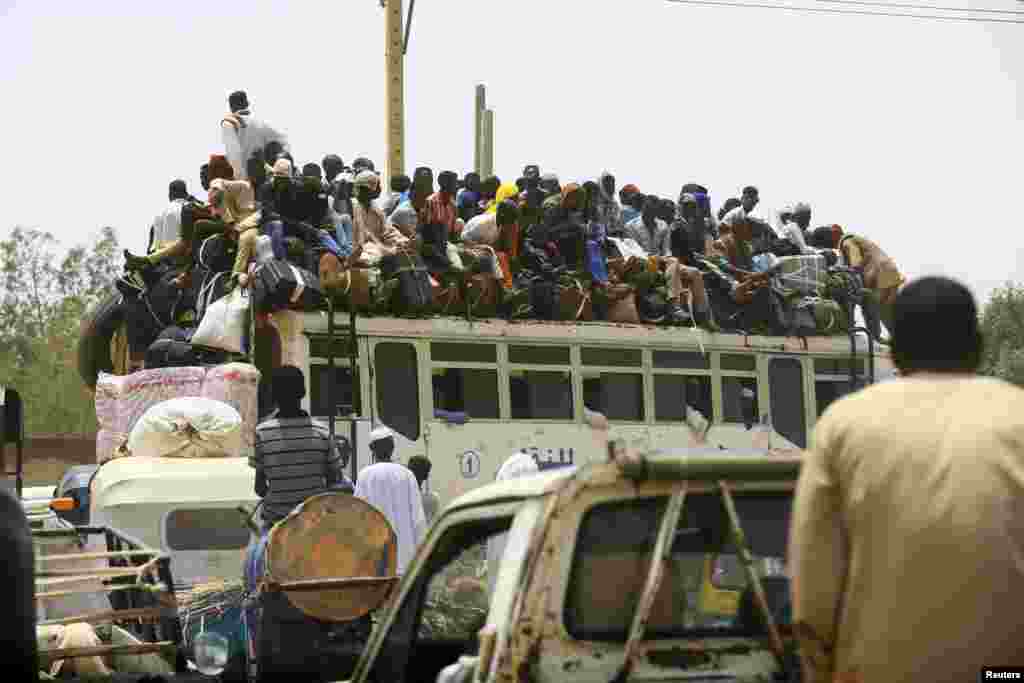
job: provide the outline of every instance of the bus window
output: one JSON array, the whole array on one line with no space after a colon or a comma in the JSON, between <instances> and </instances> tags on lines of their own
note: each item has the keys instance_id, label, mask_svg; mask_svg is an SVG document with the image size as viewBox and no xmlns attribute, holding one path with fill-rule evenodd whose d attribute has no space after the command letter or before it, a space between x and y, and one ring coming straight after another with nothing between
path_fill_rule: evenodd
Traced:
<instances>
[{"instance_id":1,"label":"bus window","mask_svg":"<svg viewBox=\"0 0 1024 683\"><path fill-rule=\"evenodd\" d=\"M376 376L376 398L380 422L386 425L409 440L418 440L420 433L420 419L418 368L416 351L412 343L382 342L375 345L374 364Z\"/></svg>"},{"instance_id":2,"label":"bus window","mask_svg":"<svg viewBox=\"0 0 1024 683\"><path fill-rule=\"evenodd\" d=\"M642 352L638 349L626 349L606 347L607 348L581 348L581 364L591 366L628 367L640 367L642 363Z\"/></svg>"},{"instance_id":3,"label":"bus window","mask_svg":"<svg viewBox=\"0 0 1024 683\"><path fill-rule=\"evenodd\" d=\"M819 418L832 403L846 395L850 390L849 380L837 381L833 379L824 379L817 377L815 383L815 391L817 411L816 414Z\"/></svg>"},{"instance_id":4,"label":"bus window","mask_svg":"<svg viewBox=\"0 0 1024 683\"><path fill-rule=\"evenodd\" d=\"M583 393L584 405L590 410L601 413L609 420L632 421L644 421L643 377L639 374L617 373L606 373L583 371Z\"/></svg>"},{"instance_id":5,"label":"bus window","mask_svg":"<svg viewBox=\"0 0 1024 683\"><path fill-rule=\"evenodd\" d=\"M471 418L484 419L499 419L498 379L497 370L454 368L440 368L434 367L432 374L434 409L455 412L466 412Z\"/></svg>"},{"instance_id":6,"label":"bus window","mask_svg":"<svg viewBox=\"0 0 1024 683\"><path fill-rule=\"evenodd\" d=\"M760 415L757 397L757 380L754 378L722 377L722 396L723 422L730 423L745 423L745 418L742 400L742 391L747 390L753 392L755 415Z\"/></svg>"},{"instance_id":7,"label":"bus window","mask_svg":"<svg viewBox=\"0 0 1024 683\"><path fill-rule=\"evenodd\" d=\"M526 365L569 365L571 361L570 351L569 347L542 346L523 346L509 345L508 350L508 359L510 363Z\"/></svg>"},{"instance_id":8,"label":"bus window","mask_svg":"<svg viewBox=\"0 0 1024 683\"><path fill-rule=\"evenodd\" d=\"M687 406L699 412L710 420L713 414L711 377L702 376L667 375L654 375L655 420L659 422L682 422L685 418L685 407Z\"/></svg>"},{"instance_id":9,"label":"bus window","mask_svg":"<svg viewBox=\"0 0 1024 683\"><path fill-rule=\"evenodd\" d=\"M741 371L752 372L756 371L756 359L754 355L721 354L720 359L720 366L722 370L731 371Z\"/></svg>"},{"instance_id":10,"label":"bus window","mask_svg":"<svg viewBox=\"0 0 1024 683\"><path fill-rule=\"evenodd\" d=\"M541 371L511 370L509 374L512 415L512 419L538 419L571 421L573 417L573 399L571 373L567 371Z\"/></svg>"},{"instance_id":11,"label":"bus window","mask_svg":"<svg viewBox=\"0 0 1024 683\"><path fill-rule=\"evenodd\" d=\"M495 344L479 343L431 343L431 360L435 362L470 363L497 363L496 348Z\"/></svg>"},{"instance_id":12,"label":"bus window","mask_svg":"<svg viewBox=\"0 0 1024 683\"><path fill-rule=\"evenodd\" d=\"M793 444L800 448L805 448L807 444L807 425L805 409L803 374L802 364L798 358L771 358L769 366L769 384L772 425L775 431Z\"/></svg>"},{"instance_id":13,"label":"bus window","mask_svg":"<svg viewBox=\"0 0 1024 683\"><path fill-rule=\"evenodd\" d=\"M707 355L697 352L689 352L654 350L652 353L653 367L663 369L710 369L710 363Z\"/></svg>"},{"instance_id":14,"label":"bus window","mask_svg":"<svg viewBox=\"0 0 1024 683\"><path fill-rule=\"evenodd\" d=\"M329 374L329 366L322 364L310 365L310 408L312 416L321 417L326 417L330 415L338 415L338 406L353 406L358 402L353 399L358 396L359 386L359 378L357 373L354 379L348 367L340 366L335 366L334 371L335 382L333 400L335 404L335 410L331 411L328 405L327 385Z\"/></svg>"}]
</instances>

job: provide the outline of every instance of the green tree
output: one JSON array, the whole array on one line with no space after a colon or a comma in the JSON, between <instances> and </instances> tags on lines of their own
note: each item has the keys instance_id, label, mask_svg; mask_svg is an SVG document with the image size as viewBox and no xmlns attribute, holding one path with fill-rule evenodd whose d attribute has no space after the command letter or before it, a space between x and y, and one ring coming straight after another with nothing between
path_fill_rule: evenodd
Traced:
<instances>
[{"instance_id":1,"label":"green tree","mask_svg":"<svg viewBox=\"0 0 1024 683\"><path fill-rule=\"evenodd\" d=\"M985 339L985 351L981 369L982 373L1024 386L1024 284L1008 283L1003 287L995 290L983 308L981 319L981 326Z\"/></svg>"},{"instance_id":2,"label":"green tree","mask_svg":"<svg viewBox=\"0 0 1024 683\"><path fill-rule=\"evenodd\" d=\"M74 246L61 257L59 244L52 234L17 226L6 240L0 241L0 273L4 288L0 301L0 380L19 389L26 403L26 432L31 433L92 433L96 427L93 398L81 382L75 366L79 328L86 310L110 290L119 269L117 236L112 228L104 228L90 246Z\"/></svg>"}]
</instances>

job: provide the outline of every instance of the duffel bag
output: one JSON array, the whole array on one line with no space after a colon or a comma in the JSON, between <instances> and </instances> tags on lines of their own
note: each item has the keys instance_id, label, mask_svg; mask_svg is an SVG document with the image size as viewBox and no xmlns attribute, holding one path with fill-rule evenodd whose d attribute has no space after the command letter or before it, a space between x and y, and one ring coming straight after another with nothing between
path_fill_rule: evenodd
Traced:
<instances>
[{"instance_id":1,"label":"duffel bag","mask_svg":"<svg viewBox=\"0 0 1024 683\"><path fill-rule=\"evenodd\" d=\"M429 274L423 260L413 255L403 252L385 256L381 262L381 270L396 281L390 301L392 310L397 315L416 317L426 316L430 313L433 300Z\"/></svg>"},{"instance_id":2,"label":"duffel bag","mask_svg":"<svg viewBox=\"0 0 1024 683\"><path fill-rule=\"evenodd\" d=\"M847 309L834 300L828 299L815 299L810 305L818 335L835 335L848 334L851 325Z\"/></svg>"},{"instance_id":3,"label":"duffel bag","mask_svg":"<svg viewBox=\"0 0 1024 683\"><path fill-rule=\"evenodd\" d=\"M557 282L538 277L529 282L529 304L535 318L539 320L556 320L558 313Z\"/></svg>"},{"instance_id":4,"label":"duffel bag","mask_svg":"<svg viewBox=\"0 0 1024 683\"><path fill-rule=\"evenodd\" d=\"M258 267L255 272L252 295L257 312L267 313L288 308L310 309L322 305L324 297L318 277L314 274L287 261L273 260Z\"/></svg>"},{"instance_id":5,"label":"duffel bag","mask_svg":"<svg viewBox=\"0 0 1024 683\"><path fill-rule=\"evenodd\" d=\"M590 290L578 279L573 279L567 282L563 280L557 288L558 319L565 321L592 321L594 317L593 304Z\"/></svg>"},{"instance_id":6,"label":"duffel bag","mask_svg":"<svg viewBox=\"0 0 1024 683\"><path fill-rule=\"evenodd\" d=\"M457 315L465 311L463 299L457 282L449 281L441 281L431 276L432 304L433 311L440 315Z\"/></svg>"},{"instance_id":7,"label":"duffel bag","mask_svg":"<svg viewBox=\"0 0 1024 683\"><path fill-rule=\"evenodd\" d=\"M635 287L625 284L618 284L607 288L608 305L607 312L609 322L636 324L641 322L636 304Z\"/></svg>"},{"instance_id":8,"label":"duffel bag","mask_svg":"<svg viewBox=\"0 0 1024 683\"><path fill-rule=\"evenodd\" d=\"M482 318L492 318L496 316L499 305L501 285L492 273L477 273L467 278L466 295L468 302L468 310L472 316Z\"/></svg>"},{"instance_id":9,"label":"duffel bag","mask_svg":"<svg viewBox=\"0 0 1024 683\"><path fill-rule=\"evenodd\" d=\"M176 367L197 367L224 363L228 357L228 353L218 349L213 349L194 345L186 341L167 338L161 338L152 343L145 355L145 369Z\"/></svg>"},{"instance_id":10,"label":"duffel bag","mask_svg":"<svg viewBox=\"0 0 1024 683\"><path fill-rule=\"evenodd\" d=\"M636 301L638 313L642 321L646 323L657 324L664 322L669 310L668 300L659 289L651 287L641 293L639 290L636 294Z\"/></svg>"}]
</instances>

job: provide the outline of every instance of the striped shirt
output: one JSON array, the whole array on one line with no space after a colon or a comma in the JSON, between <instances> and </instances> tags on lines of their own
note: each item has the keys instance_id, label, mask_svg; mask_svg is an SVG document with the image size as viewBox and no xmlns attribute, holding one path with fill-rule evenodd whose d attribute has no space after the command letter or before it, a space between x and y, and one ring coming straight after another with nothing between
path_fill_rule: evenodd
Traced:
<instances>
[{"instance_id":1,"label":"striped shirt","mask_svg":"<svg viewBox=\"0 0 1024 683\"><path fill-rule=\"evenodd\" d=\"M261 472L266 481L267 490L263 498L262 516L265 525L273 524L286 516L298 505L310 497L328 491L332 483L341 480L339 451L330 441L328 429L305 415L300 417L272 418L257 425L254 454L248 462L257 470L257 488Z\"/></svg>"}]
</instances>

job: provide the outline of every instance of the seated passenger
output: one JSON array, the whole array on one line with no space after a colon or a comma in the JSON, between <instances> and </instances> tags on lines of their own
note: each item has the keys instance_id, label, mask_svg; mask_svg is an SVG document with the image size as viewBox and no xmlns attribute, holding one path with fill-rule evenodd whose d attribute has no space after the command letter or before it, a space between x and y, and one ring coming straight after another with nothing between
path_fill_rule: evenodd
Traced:
<instances>
[{"instance_id":1,"label":"seated passenger","mask_svg":"<svg viewBox=\"0 0 1024 683\"><path fill-rule=\"evenodd\" d=\"M458 175L451 171L442 171L438 177L438 192L433 194L427 199L426 204L420 211L420 223L444 226L447 240L455 242L459 241L462 228L462 222L459 218L455 202L455 196L457 192Z\"/></svg>"},{"instance_id":2,"label":"seated passenger","mask_svg":"<svg viewBox=\"0 0 1024 683\"><path fill-rule=\"evenodd\" d=\"M242 91L236 91L229 96L230 113L222 118L221 125L222 138L227 159L234 171L234 178L247 179L245 163L256 150L263 150L270 141L277 141L287 151L288 143L285 134L275 129L263 121L252 116L246 93Z\"/></svg>"},{"instance_id":3,"label":"seated passenger","mask_svg":"<svg viewBox=\"0 0 1024 683\"><path fill-rule=\"evenodd\" d=\"M390 215L390 221L404 236L410 239L415 239L418 235L418 228L420 224L420 215L425 209L428 198L433 195L433 180L427 174L421 173L415 177L407 199L401 202Z\"/></svg>"},{"instance_id":4,"label":"seated passenger","mask_svg":"<svg viewBox=\"0 0 1024 683\"><path fill-rule=\"evenodd\" d=\"M247 271L250 260L254 256L262 214L255 204L255 197L251 184L246 181L228 181L217 179L211 183L211 204L214 215L219 217L224 226L225 234L238 241L238 249L235 262L232 270L241 285L245 286L248 281Z\"/></svg>"},{"instance_id":5,"label":"seated passenger","mask_svg":"<svg viewBox=\"0 0 1024 683\"><path fill-rule=\"evenodd\" d=\"M621 213L623 225L627 224L641 215L642 209L634 206L634 198L641 193L635 184L628 184L620 190L619 196L622 208Z\"/></svg>"},{"instance_id":6,"label":"seated passenger","mask_svg":"<svg viewBox=\"0 0 1024 683\"><path fill-rule=\"evenodd\" d=\"M147 257L137 257L126 251L125 256L128 267L133 270L144 269L164 261L173 260L178 264L186 267L191 251L193 223L188 210L191 198L184 181L179 179L171 182L169 186L169 197L170 203L155 219L150 231L149 249Z\"/></svg>"},{"instance_id":7,"label":"seated passenger","mask_svg":"<svg viewBox=\"0 0 1024 683\"><path fill-rule=\"evenodd\" d=\"M391 178L390 185L390 192L384 194L375 202L377 207L386 215L390 215L400 203L403 197L409 190L412 184L411 180L407 175L399 174Z\"/></svg>"},{"instance_id":8,"label":"seated passenger","mask_svg":"<svg viewBox=\"0 0 1024 683\"><path fill-rule=\"evenodd\" d=\"M727 214L723 220L720 238L712 243L710 256L717 259L720 265L736 280L732 287L731 296L734 301L739 304L751 303L758 290L766 289L770 283L770 277L764 273L755 273L751 243L753 228L753 223L741 206Z\"/></svg>"},{"instance_id":9,"label":"seated passenger","mask_svg":"<svg viewBox=\"0 0 1024 683\"><path fill-rule=\"evenodd\" d=\"M356 176L354 185L355 193L355 200L352 204L353 210L353 261L367 266L376 266L384 255L397 253L409 244L409 239L393 226L380 210L371 204L380 195L380 179L371 171L363 171Z\"/></svg>"},{"instance_id":10,"label":"seated passenger","mask_svg":"<svg viewBox=\"0 0 1024 683\"><path fill-rule=\"evenodd\" d=\"M811 221L811 208L807 203L799 202L789 211L780 211L781 237L787 239L793 243L800 254L806 255L817 254L818 250L808 245L806 240L807 236L807 230Z\"/></svg>"},{"instance_id":11,"label":"seated passenger","mask_svg":"<svg viewBox=\"0 0 1024 683\"><path fill-rule=\"evenodd\" d=\"M668 225L657 216L664 209L661 200L653 196L648 196L641 216L626 226L627 235L638 243L649 255L653 256L658 267L665 272L668 281L669 295L669 318L676 322L685 322L691 317L682 308L681 303L684 292L688 292L692 306L694 323L703 325L708 324L710 317L710 309L701 273L696 268L685 266L672 254L671 237Z\"/></svg>"}]
</instances>

